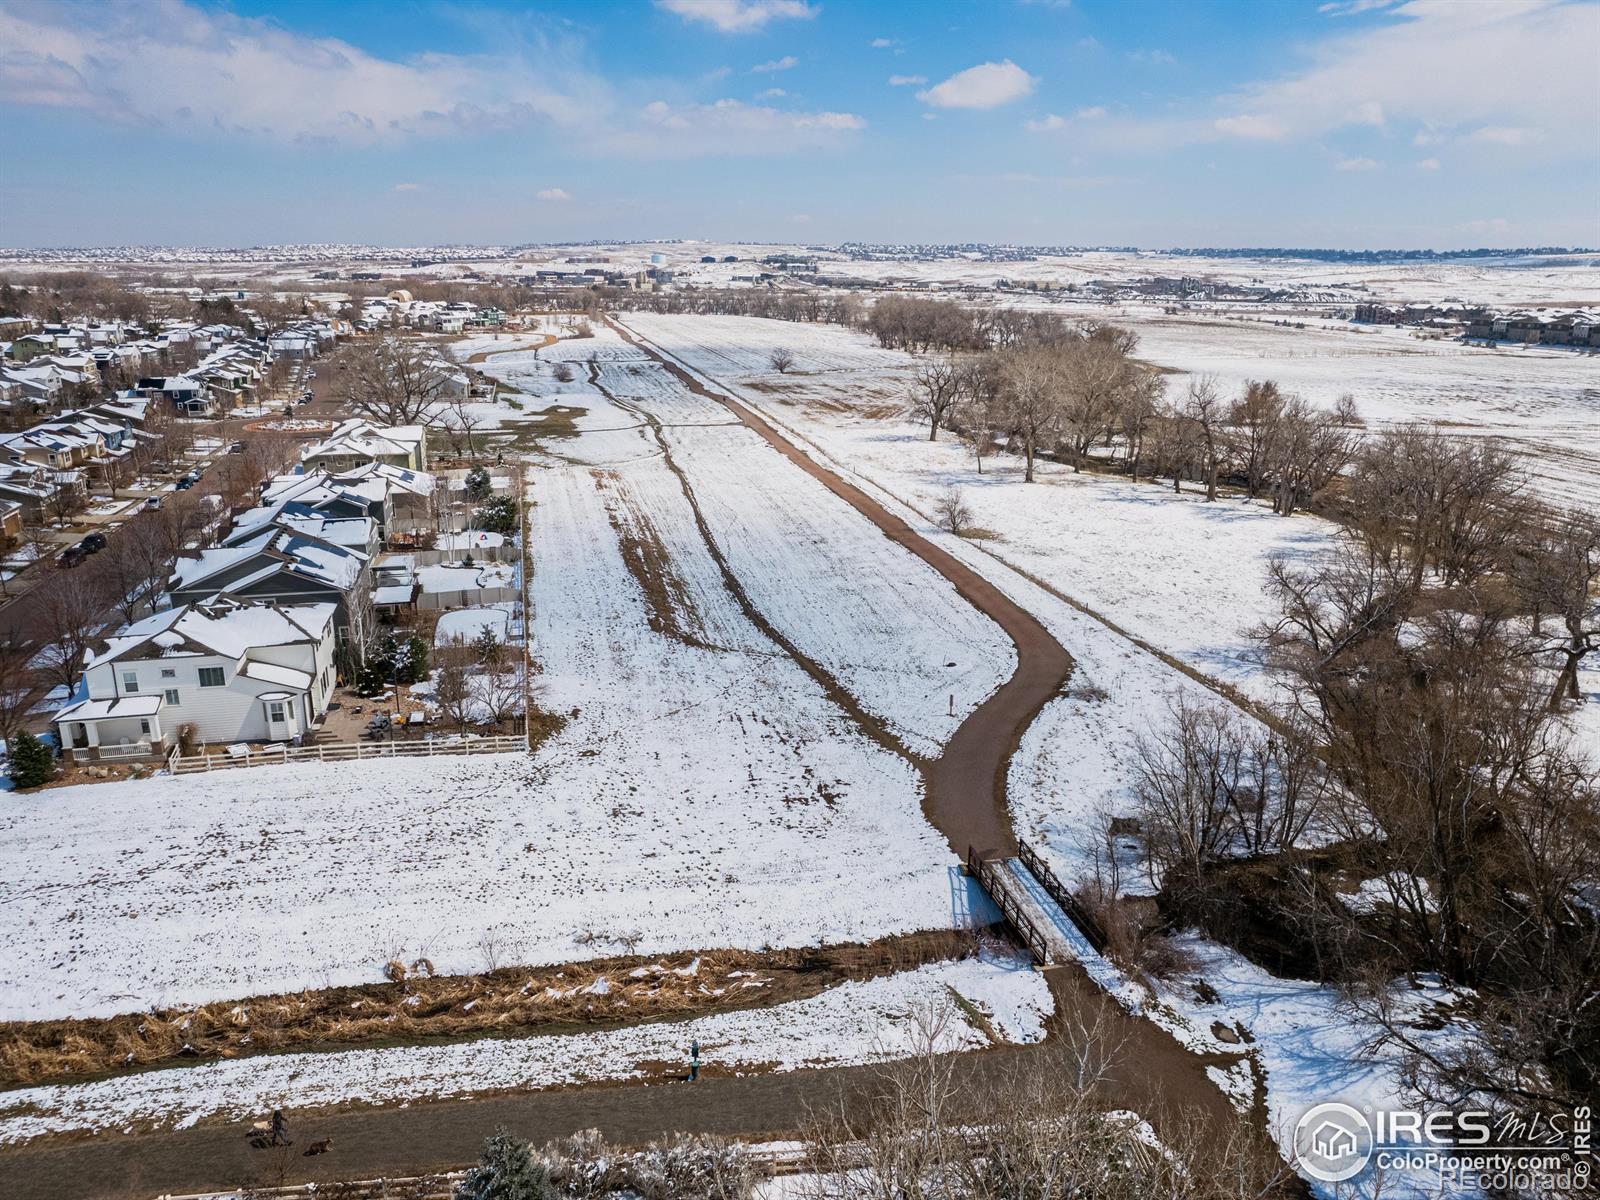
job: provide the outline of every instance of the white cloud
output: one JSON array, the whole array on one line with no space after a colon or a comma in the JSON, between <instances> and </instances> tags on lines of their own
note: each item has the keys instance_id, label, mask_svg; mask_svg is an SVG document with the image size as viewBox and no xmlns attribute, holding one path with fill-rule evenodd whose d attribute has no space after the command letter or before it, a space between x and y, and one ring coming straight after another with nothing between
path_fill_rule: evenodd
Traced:
<instances>
[{"instance_id":1,"label":"white cloud","mask_svg":"<svg viewBox=\"0 0 1600 1200\"><path fill-rule=\"evenodd\" d=\"M1317 12L1336 17L1355 15L1365 12L1392 7L1400 0L1331 0L1318 7Z\"/></svg>"},{"instance_id":2,"label":"white cloud","mask_svg":"<svg viewBox=\"0 0 1600 1200\"><path fill-rule=\"evenodd\" d=\"M741 33L758 31L774 19L813 19L820 10L800 0L654 0L658 6L687 20L703 22L724 33Z\"/></svg>"},{"instance_id":3,"label":"white cloud","mask_svg":"<svg viewBox=\"0 0 1600 1200\"><path fill-rule=\"evenodd\" d=\"M266 21L171 1L155 5L40 6L27 9L0 8L0 102L81 110L117 123L161 128L178 134L231 134L310 144L359 144L462 133L539 121L570 127L591 119L605 85L553 62L509 58L493 62L437 53L400 61L377 57L338 39L307 37Z\"/></svg>"},{"instance_id":4,"label":"white cloud","mask_svg":"<svg viewBox=\"0 0 1600 1200\"><path fill-rule=\"evenodd\" d=\"M704 155L778 155L806 148L824 148L840 144L868 124L860 115L841 112L792 112L732 99L721 99L709 104L672 104L658 99L642 108L637 124L611 135L601 149L639 157L680 157Z\"/></svg>"},{"instance_id":5,"label":"white cloud","mask_svg":"<svg viewBox=\"0 0 1600 1200\"><path fill-rule=\"evenodd\" d=\"M969 68L918 94L918 99L937 108L990 109L1021 98L1033 90L1035 79L1007 58L1000 63L988 62Z\"/></svg>"},{"instance_id":6,"label":"white cloud","mask_svg":"<svg viewBox=\"0 0 1600 1200\"><path fill-rule=\"evenodd\" d=\"M866 124L855 114L835 112L788 113L731 100L683 106L623 104L609 83L576 67L572 45L533 37L502 54L470 56L430 53L402 60L380 58L338 39L308 37L267 22L169 0L146 6L103 5L9 8L0 0L0 104L77 109L103 120L200 138L232 137L317 147L395 144L419 138L472 136L500 129L541 128L584 155L642 157L779 154L831 146Z\"/></svg>"},{"instance_id":7,"label":"white cloud","mask_svg":"<svg viewBox=\"0 0 1600 1200\"><path fill-rule=\"evenodd\" d=\"M1220 118L1213 122L1213 128L1218 132L1229 136L1254 140L1279 140L1287 136L1290 130L1286 123L1272 115L1257 113Z\"/></svg>"},{"instance_id":8,"label":"white cloud","mask_svg":"<svg viewBox=\"0 0 1600 1200\"><path fill-rule=\"evenodd\" d=\"M869 44L871 48L878 49L882 49L891 48L898 44L895 39L883 37L878 37L871 40Z\"/></svg>"},{"instance_id":9,"label":"white cloud","mask_svg":"<svg viewBox=\"0 0 1600 1200\"><path fill-rule=\"evenodd\" d=\"M920 85L927 83L927 77L920 75L892 75L887 79L890 85L896 87Z\"/></svg>"},{"instance_id":10,"label":"white cloud","mask_svg":"<svg viewBox=\"0 0 1600 1200\"><path fill-rule=\"evenodd\" d=\"M1136 62L1167 66L1175 65L1177 59L1170 53L1161 49L1140 49L1127 54L1129 59Z\"/></svg>"},{"instance_id":11,"label":"white cloud","mask_svg":"<svg viewBox=\"0 0 1600 1200\"><path fill-rule=\"evenodd\" d=\"M1089 120L1094 120L1103 118L1108 115L1108 110L1102 106L1089 106L1078 109L1075 115L1080 119Z\"/></svg>"},{"instance_id":12,"label":"white cloud","mask_svg":"<svg viewBox=\"0 0 1600 1200\"><path fill-rule=\"evenodd\" d=\"M1036 133L1056 131L1066 127L1068 123L1066 119L1056 114L1050 114L1039 120L1030 119L1024 121L1024 127L1027 131Z\"/></svg>"},{"instance_id":13,"label":"white cloud","mask_svg":"<svg viewBox=\"0 0 1600 1200\"><path fill-rule=\"evenodd\" d=\"M413 182L401 182L393 185L392 191L398 193L414 192L421 190L423 185Z\"/></svg>"},{"instance_id":14,"label":"white cloud","mask_svg":"<svg viewBox=\"0 0 1600 1200\"><path fill-rule=\"evenodd\" d=\"M792 55L786 55L780 58L757 64L751 68L751 73L771 73L789 70L798 65L799 59Z\"/></svg>"},{"instance_id":15,"label":"white cloud","mask_svg":"<svg viewBox=\"0 0 1600 1200\"><path fill-rule=\"evenodd\" d=\"M1562 127L1576 111L1594 111L1593 49L1597 27L1594 7L1562 0L1507 0L1493 4L1456 3L1452 0L1410 0L1385 10L1375 23L1310 44L1306 68L1244 87L1238 95L1222 99L1230 108L1250 115L1256 128L1271 128L1278 137L1312 138L1347 125L1393 123L1419 127L1418 145L1442 130L1476 126L1522 133L1473 137L1477 142L1522 147L1539 140L1535 131ZM1573 152L1590 153L1573 140Z\"/></svg>"},{"instance_id":16,"label":"white cloud","mask_svg":"<svg viewBox=\"0 0 1600 1200\"><path fill-rule=\"evenodd\" d=\"M1533 128L1500 126L1486 126L1473 131L1465 136L1465 140L1469 142L1507 146L1522 146L1542 141L1545 135L1542 130Z\"/></svg>"},{"instance_id":17,"label":"white cloud","mask_svg":"<svg viewBox=\"0 0 1600 1200\"><path fill-rule=\"evenodd\" d=\"M560 202L570 200L572 195L564 189L559 187L553 187L540 190L536 193L536 198L543 201Z\"/></svg>"},{"instance_id":18,"label":"white cloud","mask_svg":"<svg viewBox=\"0 0 1600 1200\"><path fill-rule=\"evenodd\" d=\"M782 98L788 95L784 89L777 87L770 87L757 94L757 99L771 99Z\"/></svg>"},{"instance_id":19,"label":"white cloud","mask_svg":"<svg viewBox=\"0 0 1600 1200\"><path fill-rule=\"evenodd\" d=\"M1365 157L1344 158L1335 163L1335 169L1342 171L1367 171L1377 169L1379 164L1376 160Z\"/></svg>"},{"instance_id":20,"label":"white cloud","mask_svg":"<svg viewBox=\"0 0 1600 1200\"><path fill-rule=\"evenodd\" d=\"M1427 171L1434 171L1440 169L1441 163L1438 158L1425 158L1416 163L1417 169Z\"/></svg>"}]
</instances>

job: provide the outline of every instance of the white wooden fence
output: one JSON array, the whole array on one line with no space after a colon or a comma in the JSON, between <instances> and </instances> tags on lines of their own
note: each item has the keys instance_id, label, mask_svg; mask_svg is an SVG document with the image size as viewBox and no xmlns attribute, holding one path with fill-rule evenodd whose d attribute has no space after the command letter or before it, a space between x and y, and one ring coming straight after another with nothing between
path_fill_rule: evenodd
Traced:
<instances>
[{"instance_id":1,"label":"white wooden fence","mask_svg":"<svg viewBox=\"0 0 1600 1200\"><path fill-rule=\"evenodd\" d=\"M214 753L184 756L175 747L166 761L172 776L215 770L309 762L335 762L400 757L426 757L505 753L525 750L527 746L525 734L476 737L439 737L416 741L341 742L299 747L284 745L254 750L246 749L238 754Z\"/></svg>"}]
</instances>

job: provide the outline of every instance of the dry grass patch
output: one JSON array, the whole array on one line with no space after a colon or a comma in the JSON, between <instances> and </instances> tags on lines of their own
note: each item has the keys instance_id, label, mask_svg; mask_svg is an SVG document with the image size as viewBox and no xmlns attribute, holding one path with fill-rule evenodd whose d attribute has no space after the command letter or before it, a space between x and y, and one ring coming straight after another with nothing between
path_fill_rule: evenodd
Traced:
<instances>
[{"instance_id":1,"label":"dry grass patch","mask_svg":"<svg viewBox=\"0 0 1600 1200\"><path fill-rule=\"evenodd\" d=\"M761 952L729 949L653 957L628 956L541 968L509 967L474 975L435 977L427 960L382 964L390 982L313 990L92 1019L0 1023L0 1086L78 1080L174 1062L244 1057L269 1052L324 1050L379 1043L392 1045L495 1035L566 1032L580 1027L638 1023L802 1000L843 981L876 977L975 953L979 944L973 934L939 931L890 937L869 943Z\"/></svg>"}]
</instances>

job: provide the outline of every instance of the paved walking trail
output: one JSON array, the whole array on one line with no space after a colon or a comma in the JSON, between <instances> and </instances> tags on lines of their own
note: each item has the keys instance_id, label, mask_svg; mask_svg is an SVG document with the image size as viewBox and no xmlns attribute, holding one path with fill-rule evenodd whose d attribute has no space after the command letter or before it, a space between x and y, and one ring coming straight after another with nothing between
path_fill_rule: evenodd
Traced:
<instances>
[{"instance_id":1,"label":"paved walking trail","mask_svg":"<svg viewBox=\"0 0 1600 1200\"><path fill-rule=\"evenodd\" d=\"M794 1133L815 1110L836 1107L843 1095L861 1102L881 1068L851 1067L736 1078L704 1075L698 1084L601 1086L467 1100L424 1101L405 1107L295 1115L293 1134L300 1146L332 1137L331 1153L310 1159L251 1149L239 1126L209 1126L167 1133L99 1137L0 1152L0 1195L42 1200L111 1200L264 1182L285 1162L289 1182L404 1175L462 1165L474 1158L485 1136L499 1125L536 1143L590 1127L623 1144L637 1144L674 1131L753 1135ZM1006 768L1020 737L1042 706L1062 688L1072 669L1072 658L1038 621L978 574L926 539L864 492L815 462L752 409L708 387L672 358L617 324L620 335L656 359L691 391L725 406L746 426L867 519L887 537L934 568L1007 633L1017 647L1016 673L960 725L938 758L923 763L927 815L961 857L969 845L1009 857L1017 851L1004 800ZM1046 973L1058 1007L1051 1038L1073 1040L1076 1031L1096 1024L1122 1052L1107 1089L1112 1102L1144 1113L1161 1130L1170 1122L1230 1124L1235 1115L1203 1069L1220 1061L1193 1055L1151 1022L1130 1016L1075 964ZM963 1086L981 1090L1011 1068L1046 1068L1050 1048L1002 1047L956 1058L955 1071Z\"/></svg>"},{"instance_id":2,"label":"paved walking trail","mask_svg":"<svg viewBox=\"0 0 1600 1200\"><path fill-rule=\"evenodd\" d=\"M1018 662L1015 674L960 724L939 757L925 764L925 811L958 856L965 857L968 845L1010 857L1017 849L1006 807L1006 769L1019 740L1041 708L1062 689L1072 670L1072 659L1036 618L1003 594L995 585L923 536L873 498L815 461L748 406L708 387L665 352L613 321L622 337L657 360L692 393L722 404L771 446L862 515L892 541L924 561L951 583L962 597L1000 626L1015 644Z\"/></svg>"}]
</instances>

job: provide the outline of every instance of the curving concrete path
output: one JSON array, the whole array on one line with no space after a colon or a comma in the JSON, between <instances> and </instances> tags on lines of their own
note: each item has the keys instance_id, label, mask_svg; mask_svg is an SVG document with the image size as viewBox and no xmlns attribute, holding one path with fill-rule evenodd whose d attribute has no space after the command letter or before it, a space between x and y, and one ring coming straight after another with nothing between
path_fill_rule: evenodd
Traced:
<instances>
[{"instance_id":1,"label":"curving concrete path","mask_svg":"<svg viewBox=\"0 0 1600 1200\"><path fill-rule=\"evenodd\" d=\"M751 408L709 387L668 354L614 320L606 319L627 342L651 356L693 393L727 407L747 427L868 520L889 539L928 564L954 586L959 594L1003 629L1016 647L1018 666L1012 676L962 722L937 758L920 763L926 783L924 807L930 822L944 834L955 854L964 858L969 845L1006 856L1017 853L1006 802L1006 771L1021 737L1042 707L1061 690L1073 670L1072 658L1040 622L982 576L919 533L868 494L818 463Z\"/></svg>"}]
</instances>

